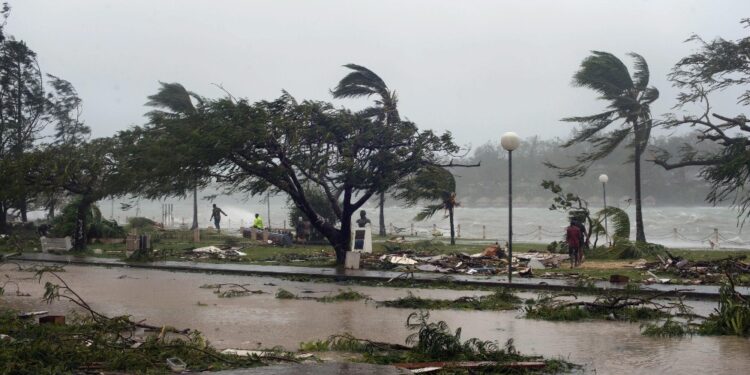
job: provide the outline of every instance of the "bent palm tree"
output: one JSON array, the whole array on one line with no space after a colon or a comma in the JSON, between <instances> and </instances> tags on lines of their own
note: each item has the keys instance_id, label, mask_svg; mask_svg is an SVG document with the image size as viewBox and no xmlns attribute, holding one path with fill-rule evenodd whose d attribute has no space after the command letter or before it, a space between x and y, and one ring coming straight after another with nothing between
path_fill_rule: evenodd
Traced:
<instances>
[{"instance_id":1,"label":"bent palm tree","mask_svg":"<svg viewBox=\"0 0 750 375\"><path fill-rule=\"evenodd\" d=\"M562 121L579 123L581 127L562 147L568 147L578 143L588 143L593 146L592 151L583 153L576 158L578 164L571 167L562 168L546 162L548 166L562 169L559 176L564 177L580 176L584 174L592 163L607 156L625 140L631 139L627 146L634 149L629 161L634 162L635 177L636 233L636 241L645 242L646 238L643 225L641 201L641 171L640 164L643 153L648 143L653 123L649 105L659 97L658 89L649 86L649 70L645 58L635 53L628 54L635 60L632 76L621 60L607 52L593 51L591 56L584 59L573 78L573 85L590 88L600 94L600 99L610 102L604 112L589 116L563 118ZM607 133L606 128L617 127Z\"/></svg>"},{"instance_id":2,"label":"bent palm tree","mask_svg":"<svg viewBox=\"0 0 750 375\"><path fill-rule=\"evenodd\" d=\"M411 206L415 205L420 201L434 202L426 206L415 216L414 220L421 221L430 218L440 210L444 210L449 218L451 237L451 245L455 245L454 213L454 209L461 205L456 200L456 182L454 177L451 172L444 168L435 166L429 166L412 177L403 181L399 184L397 198L403 200L407 206Z\"/></svg>"},{"instance_id":3,"label":"bent palm tree","mask_svg":"<svg viewBox=\"0 0 750 375\"><path fill-rule=\"evenodd\" d=\"M346 75L331 92L334 98L351 98L368 97L375 95L379 98L375 100L376 106L367 108L361 112L368 117L374 117L378 123L384 126L396 126L401 122L397 108L397 98L396 93L391 91L380 77L370 70L362 66L354 64L348 64L344 66L354 71ZM382 237L386 235L384 214L385 190L379 193L379 233Z\"/></svg>"},{"instance_id":4,"label":"bent palm tree","mask_svg":"<svg viewBox=\"0 0 750 375\"><path fill-rule=\"evenodd\" d=\"M168 83L160 82L161 87L157 93L148 97L149 101L145 104L159 109L148 112L147 116L155 123L162 119L177 120L186 120L198 114L197 110L193 103L193 99L199 102L204 101L201 97L194 93L187 90L180 83ZM192 189L193 191L193 219L191 229L198 229L198 211L197 194L198 186L197 181Z\"/></svg>"}]
</instances>

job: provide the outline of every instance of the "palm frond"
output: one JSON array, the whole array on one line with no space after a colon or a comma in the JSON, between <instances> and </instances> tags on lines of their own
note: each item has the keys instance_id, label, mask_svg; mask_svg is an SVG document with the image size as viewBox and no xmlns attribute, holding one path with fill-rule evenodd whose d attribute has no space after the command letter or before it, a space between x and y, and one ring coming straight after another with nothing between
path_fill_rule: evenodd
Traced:
<instances>
[{"instance_id":1,"label":"palm frond","mask_svg":"<svg viewBox=\"0 0 750 375\"><path fill-rule=\"evenodd\" d=\"M415 221L422 221L427 219L431 217L440 210L444 208L443 204L441 203L437 204L429 205L423 208L414 218Z\"/></svg>"},{"instance_id":2,"label":"palm frond","mask_svg":"<svg viewBox=\"0 0 750 375\"><path fill-rule=\"evenodd\" d=\"M617 207L609 206L597 212L597 221L603 222L605 217L607 218L610 237L613 238L613 242L616 243L629 240L630 232L630 223L628 214L623 210Z\"/></svg>"},{"instance_id":3,"label":"palm frond","mask_svg":"<svg viewBox=\"0 0 750 375\"><path fill-rule=\"evenodd\" d=\"M580 70L576 72L573 78L573 84L577 86L588 87L598 92L606 99L612 99L617 97L627 90L633 88L633 82L627 68L620 59L608 52L596 51L592 51L592 55L584 59L580 66Z\"/></svg>"},{"instance_id":4,"label":"palm frond","mask_svg":"<svg viewBox=\"0 0 750 375\"><path fill-rule=\"evenodd\" d=\"M161 87L157 93L148 97L149 101L145 105L165 109L176 114L192 114L195 112L195 108L191 100L191 94L180 83L170 83L160 82Z\"/></svg>"},{"instance_id":5,"label":"palm frond","mask_svg":"<svg viewBox=\"0 0 750 375\"><path fill-rule=\"evenodd\" d=\"M378 94L383 98L388 98L390 95L386 84L379 76L370 70L362 66L355 64L348 64L344 66L354 71L346 75L331 92L334 98L352 98L365 96L366 97L374 94Z\"/></svg>"},{"instance_id":6,"label":"palm frond","mask_svg":"<svg viewBox=\"0 0 750 375\"><path fill-rule=\"evenodd\" d=\"M634 63L633 82L634 87L640 90L643 90L647 88L649 82L650 76L648 65L645 59L640 55L634 52L631 52L627 54L634 59Z\"/></svg>"}]
</instances>

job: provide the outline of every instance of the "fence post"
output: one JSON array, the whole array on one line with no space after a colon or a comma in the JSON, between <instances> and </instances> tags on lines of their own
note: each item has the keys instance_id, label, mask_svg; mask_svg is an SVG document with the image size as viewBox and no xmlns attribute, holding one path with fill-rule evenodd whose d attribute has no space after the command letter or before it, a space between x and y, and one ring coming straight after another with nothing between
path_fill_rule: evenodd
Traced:
<instances>
[{"instance_id":1,"label":"fence post","mask_svg":"<svg viewBox=\"0 0 750 375\"><path fill-rule=\"evenodd\" d=\"M286 230L286 220L284 220L283 223L283 229Z\"/></svg>"},{"instance_id":2,"label":"fence post","mask_svg":"<svg viewBox=\"0 0 750 375\"><path fill-rule=\"evenodd\" d=\"M678 238L678 230L677 228L673 228L673 240L675 240L675 242Z\"/></svg>"},{"instance_id":3,"label":"fence post","mask_svg":"<svg viewBox=\"0 0 750 375\"><path fill-rule=\"evenodd\" d=\"M484 225L482 225L482 239L486 239L486 226Z\"/></svg>"},{"instance_id":4,"label":"fence post","mask_svg":"<svg viewBox=\"0 0 750 375\"><path fill-rule=\"evenodd\" d=\"M537 237L540 242L542 239L542 227L540 224L538 227L538 237Z\"/></svg>"},{"instance_id":5,"label":"fence post","mask_svg":"<svg viewBox=\"0 0 750 375\"><path fill-rule=\"evenodd\" d=\"M715 244L718 245L719 243L719 233L718 228L714 228L714 234Z\"/></svg>"},{"instance_id":6,"label":"fence post","mask_svg":"<svg viewBox=\"0 0 750 375\"><path fill-rule=\"evenodd\" d=\"M461 225L459 224L457 224L457 237L460 238L461 238Z\"/></svg>"},{"instance_id":7,"label":"fence post","mask_svg":"<svg viewBox=\"0 0 750 375\"><path fill-rule=\"evenodd\" d=\"M411 236L414 236L414 223L411 223L410 227L411 229Z\"/></svg>"}]
</instances>

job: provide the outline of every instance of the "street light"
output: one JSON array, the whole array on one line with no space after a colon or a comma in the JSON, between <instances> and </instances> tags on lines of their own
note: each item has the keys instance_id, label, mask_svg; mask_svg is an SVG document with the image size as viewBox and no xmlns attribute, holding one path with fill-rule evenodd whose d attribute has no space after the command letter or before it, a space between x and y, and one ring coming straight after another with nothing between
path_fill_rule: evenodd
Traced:
<instances>
[{"instance_id":1,"label":"street light","mask_svg":"<svg viewBox=\"0 0 750 375\"><path fill-rule=\"evenodd\" d=\"M606 197L606 184L608 181L608 177L606 174L602 174L599 176L599 180L602 184L603 190L603 196L605 223L605 238L609 244L609 238L607 218L607 213L606 208L607 210Z\"/></svg>"},{"instance_id":2,"label":"street light","mask_svg":"<svg viewBox=\"0 0 750 375\"><path fill-rule=\"evenodd\" d=\"M508 235L508 277L509 283L512 282L512 152L520 146L520 138L515 132L506 132L501 137L501 144L504 149L508 151L508 158L509 162L508 177L509 190L508 195L509 212Z\"/></svg>"}]
</instances>

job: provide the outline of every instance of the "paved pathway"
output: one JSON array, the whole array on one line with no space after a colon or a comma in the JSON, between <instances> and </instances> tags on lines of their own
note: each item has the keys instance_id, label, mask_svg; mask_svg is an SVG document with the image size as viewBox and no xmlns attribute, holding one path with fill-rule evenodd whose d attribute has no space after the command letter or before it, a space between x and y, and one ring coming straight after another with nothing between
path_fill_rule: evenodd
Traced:
<instances>
[{"instance_id":1,"label":"paved pathway","mask_svg":"<svg viewBox=\"0 0 750 375\"><path fill-rule=\"evenodd\" d=\"M117 259L41 253L28 253L8 258L13 260L113 267L127 267L179 271L221 273L243 275L296 276L324 277L340 281L349 279L386 281L405 276L402 272L369 270L341 270L334 268L260 265L229 263L214 263L179 261L157 261L145 263L127 262ZM458 284L486 286L502 286L515 289L548 290L579 290L584 288L575 287L575 281L570 279L515 278L511 284L505 276L477 276L458 274L445 274L422 272L416 272L407 276L411 280L427 283L431 281L451 281ZM642 286L643 290L670 292L677 290L687 290L684 295L695 298L715 298L719 293L719 286L711 285L656 285ZM593 284L599 289L622 289L626 286L605 281L598 281ZM737 291L746 295L750 294L750 287L738 287Z\"/></svg>"}]
</instances>

